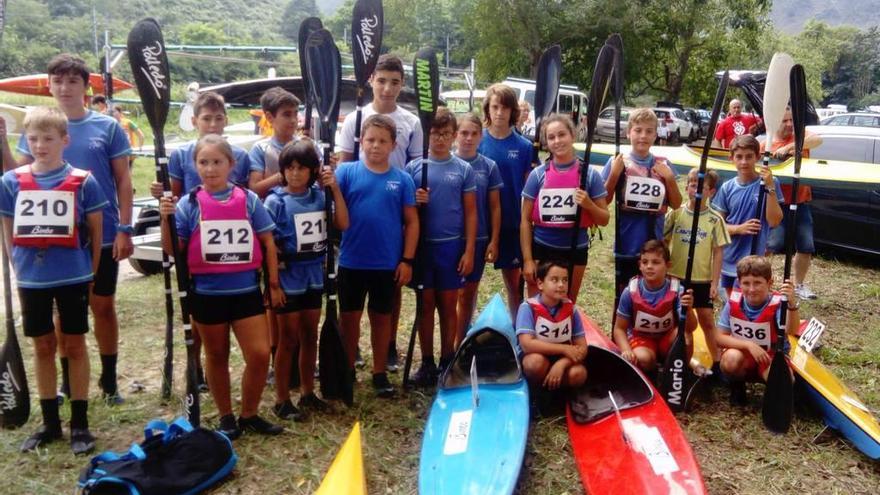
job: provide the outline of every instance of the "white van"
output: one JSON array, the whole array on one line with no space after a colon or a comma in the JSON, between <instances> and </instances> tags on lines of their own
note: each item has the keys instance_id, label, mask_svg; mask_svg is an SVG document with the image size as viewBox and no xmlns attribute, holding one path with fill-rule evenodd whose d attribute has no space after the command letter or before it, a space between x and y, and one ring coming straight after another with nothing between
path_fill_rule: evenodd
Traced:
<instances>
[{"instance_id":1,"label":"white van","mask_svg":"<svg viewBox=\"0 0 880 495\"><path fill-rule=\"evenodd\" d=\"M587 104L587 96L575 86L562 84L559 89L555 112L568 114L577 126L577 141L585 141L587 130L586 122ZM534 105L535 81L526 79L508 77L503 83L513 88L519 101L526 100L532 108L530 115L530 124L534 127Z\"/></svg>"}]
</instances>

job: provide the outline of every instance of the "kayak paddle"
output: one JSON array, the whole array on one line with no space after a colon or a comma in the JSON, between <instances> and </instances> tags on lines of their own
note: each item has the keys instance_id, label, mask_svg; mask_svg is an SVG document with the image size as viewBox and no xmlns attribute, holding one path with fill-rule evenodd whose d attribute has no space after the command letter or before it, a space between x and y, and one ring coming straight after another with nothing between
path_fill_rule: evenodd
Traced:
<instances>
[{"instance_id":1,"label":"kayak paddle","mask_svg":"<svg viewBox=\"0 0 880 495\"><path fill-rule=\"evenodd\" d=\"M689 308L680 305L677 333L668 353L660 375L660 392L673 412L684 411L686 402L683 394L686 377L691 372L686 355L685 339L687 312ZM708 158L711 146L711 139L705 139L703 147L698 174L692 225L688 246L688 255L683 290L688 290L691 286L696 244L706 171ZM720 115L729 81L729 74L726 70L722 77L717 91L709 124L707 136L713 136Z\"/></svg>"},{"instance_id":2,"label":"kayak paddle","mask_svg":"<svg viewBox=\"0 0 880 495\"><path fill-rule=\"evenodd\" d=\"M325 190L325 231L327 235L326 280L325 288L326 300L326 312L319 339L319 372L322 396L326 399L339 399L349 406L353 404L354 370L350 366L341 335L337 318L337 303L336 268L333 248L330 242L333 226L333 198L332 191L328 186ZM330 32L325 29L319 29L309 35L305 44L305 56L307 76L310 81L310 96L316 107L321 120L320 133L324 167L329 163L334 146L340 102L341 74L341 61L340 54Z\"/></svg>"},{"instance_id":3,"label":"kayak paddle","mask_svg":"<svg viewBox=\"0 0 880 495\"><path fill-rule=\"evenodd\" d=\"M788 105L790 97L789 80L790 69L795 64L789 54L778 52L773 55L767 74L763 97L763 115L766 131L765 150L763 156L763 168L768 169L771 154L770 150L774 137L782 122L785 110ZM759 190L755 217L763 224L765 209L765 190L762 186ZM760 232L752 237L750 254L756 255L760 233Z\"/></svg>"},{"instance_id":4,"label":"kayak paddle","mask_svg":"<svg viewBox=\"0 0 880 495\"><path fill-rule=\"evenodd\" d=\"M299 26L297 51L299 56L299 60L303 87L304 101L304 129L308 131L311 137L312 123L312 115L313 101L310 88L310 81L307 72L306 63L305 46L310 34L318 30L323 28L322 21L316 17L308 17L303 20Z\"/></svg>"},{"instance_id":5,"label":"kayak paddle","mask_svg":"<svg viewBox=\"0 0 880 495\"><path fill-rule=\"evenodd\" d=\"M786 433L790 428L793 412L793 382L785 359L784 350L789 303L787 296L783 293L781 304L781 314L773 359L768 373L767 384L762 406L762 419L766 428L775 433ZM792 259L794 249L797 212L796 198L799 186L801 165L805 131L808 98L806 91L804 68L798 64L791 67L790 78L791 111L794 126L795 148L794 173L792 179L792 195L787 213L785 235L785 257L783 281L790 279Z\"/></svg>"},{"instance_id":6,"label":"kayak paddle","mask_svg":"<svg viewBox=\"0 0 880 495\"><path fill-rule=\"evenodd\" d=\"M615 157L620 155L620 148L621 138L620 134L621 116L621 108L624 97L624 70L622 37L615 32L606 40L606 44L612 46L615 51L612 90L614 101L615 139ZM616 250L619 243L621 223L619 201L614 201L615 213L615 232L614 255L615 268L614 303L612 311L612 328L616 319L620 296L622 289L621 272L616 260L618 254ZM619 199L623 186L623 182L618 180L616 191L617 199ZM590 157L585 155L588 165Z\"/></svg>"},{"instance_id":7,"label":"kayak paddle","mask_svg":"<svg viewBox=\"0 0 880 495\"><path fill-rule=\"evenodd\" d=\"M356 83L356 112L353 160L359 160L360 141L364 89L375 68L381 48L384 23L384 14L381 0L357 0L353 8L351 32L351 45Z\"/></svg>"},{"instance_id":8,"label":"kayak paddle","mask_svg":"<svg viewBox=\"0 0 880 495\"><path fill-rule=\"evenodd\" d=\"M127 48L133 76L154 136L154 151L157 179L162 183L164 199L172 196L164 139L164 127L170 105L170 72L162 33L158 23L153 18L146 18L135 25L129 34ZM185 256L180 251L175 219L172 213L167 219L176 268L177 281L187 354L185 413L192 426L198 426L200 422L200 408L197 375L197 351L194 346L187 294L189 275ZM170 275L170 264L167 256L163 251L163 270L165 274L166 304L166 319L170 319L171 298ZM170 324L166 326L165 359L163 371L170 383L172 355L172 332L168 331Z\"/></svg>"},{"instance_id":9,"label":"kayak paddle","mask_svg":"<svg viewBox=\"0 0 880 495\"><path fill-rule=\"evenodd\" d=\"M435 52L430 48L423 48L416 55L413 64L413 86L415 90L418 104L418 114L423 135L423 150L421 176L421 188L428 189L428 162L429 134L439 101L439 70ZM420 319L423 311L422 298L423 284L420 273L418 279L414 276L416 283L416 310L405 361L403 376L403 385L405 390L409 385L409 372L411 368L416 335L418 331ZM423 242L426 230L427 205L422 205L419 209L419 244L417 255L416 267L417 271L422 262L420 258L423 253Z\"/></svg>"},{"instance_id":10,"label":"kayak paddle","mask_svg":"<svg viewBox=\"0 0 880 495\"><path fill-rule=\"evenodd\" d=\"M590 91L588 98L586 118L587 122L587 129L584 159L579 162L579 189L587 190L586 184L589 170L589 161L598 114L603 107L608 93L615 60L615 49L607 44L599 50L594 68ZM579 225L582 214L582 207L575 205L575 215L572 230L570 253L570 259L568 265L569 278L573 278L574 262L575 253L577 249ZM570 298L576 302L577 294L570 294ZM571 291L571 284L568 289Z\"/></svg>"}]
</instances>

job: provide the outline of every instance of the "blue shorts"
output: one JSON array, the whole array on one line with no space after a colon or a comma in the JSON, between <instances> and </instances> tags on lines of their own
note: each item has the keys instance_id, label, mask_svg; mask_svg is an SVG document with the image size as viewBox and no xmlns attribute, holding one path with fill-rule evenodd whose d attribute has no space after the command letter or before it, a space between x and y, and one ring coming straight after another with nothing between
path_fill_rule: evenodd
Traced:
<instances>
[{"instance_id":1,"label":"blue shorts","mask_svg":"<svg viewBox=\"0 0 880 495\"><path fill-rule=\"evenodd\" d=\"M475 251L473 265L473 269L470 275L465 278L465 283L481 282L480 281L483 275L486 263L485 260L485 256L489 241L487 240L477 240L475 244Z\"/></svg>"},{"instance_id":2,"label":"blue shorts","mask_svg":"<svg viewBox=\"0 0 880 495\"><path fill-rule=\"evenodd\" d=\"M795 245L796 252L814 254L815 250L813 235L813 219L811 209L809 203L803 203L798 205L796 222ZM784 253L785 239L785 219L788 213L788 205L783 206L784 213L782 222L770 231L767 246L768 251L774 253Z\"/></svg>"},{"instance_id":3,"label":"blue shorts","mask_svg":"<svg viewBox=\"0 0 880 495\"><path fill-rule=\"evenodd\" d=\"M519 229L501 229L499 239L499 252L494 265L494 269L510 269L521 268L522 264L522 257L520 241L520 233Z\"/></svg>"},{"instance_id":4,"label":"blue shorts","mask_svg":"<svg viewBox=\"0 0 880 495\"><path fill-rule=\"evenodd\" d=\"M727 275L722 273L720 283L721 287L725 289L730 289L739 287L738 280L737 276L733 276Z\"/></svg>"},{"instance_id":5,"label":"blue shorts","mask_svg":"<svg viewBox=\"0 0 880 495\"><path fill-rule=\"evenodd\" d=\"M418 257L419 263L410 286L415 287L420 281L425 289L446 290L457 290L463 287L464 279L458 272L458 264L464 249L464 242L460 240L436 242L425 242Z\"/></svg>"},{"instance_id":6,"label":"blue shorts","mask_svg":"<svg viewBox=\"0 0 880 495\"><path fill-rule=\"evenodd\" d=\"M320 292L323 290L324 280L324 274L323 257L309 262L287 262L283 265L279 267L279 278L283 291L288 295L300 295L313 290Z\"/></svg>"}]
</instances>

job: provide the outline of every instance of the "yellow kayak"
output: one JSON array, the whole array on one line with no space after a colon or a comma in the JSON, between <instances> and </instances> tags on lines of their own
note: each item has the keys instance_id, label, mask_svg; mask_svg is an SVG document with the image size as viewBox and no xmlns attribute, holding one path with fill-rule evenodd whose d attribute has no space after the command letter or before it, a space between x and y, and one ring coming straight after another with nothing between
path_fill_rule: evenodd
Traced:
<instances>
[{"instance_id":1,"label":"yellow kayak","mask_svg":"<svg viewBox=\"0 0 880 495\"><path fill-rule=\"evenodd\" d=\"M367 495L367 490L363 461L361 439L359 422L355 422L351 432L332 463L315 495Z\"/></svg>"},{"instance_id":2,"label":"yellow kayak","mask_svg":"<svg viewBox=\"0 0 880 495\"><path fill-rule=\"evenodd\" d=\"M713 362L712 357L708 349L705 338L705 334L699 324L693 334L693 354L691 360L691 366L693 370L700 366L707 370L711 369Z\"/></svg>"}]
</instances>

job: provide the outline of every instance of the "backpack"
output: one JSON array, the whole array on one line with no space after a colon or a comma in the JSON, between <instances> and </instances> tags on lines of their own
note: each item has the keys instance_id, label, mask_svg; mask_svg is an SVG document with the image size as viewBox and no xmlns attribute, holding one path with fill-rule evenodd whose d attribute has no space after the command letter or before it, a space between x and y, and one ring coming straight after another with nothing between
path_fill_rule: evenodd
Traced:
<instances>
[{"instance_id":1,"label":"backpack","mask_svg":"<svg viewBox=\"0 0 880 495\"><path fill-rule=\"evenodd\" d=\"M201 428L195 428L182 416L169 425L161 420L153 420L144 428L145 440L139 444L135 443L124 455L107 451L92 458L87 466L80 474L78 486L82 495L155 495L196 494L216 485L231 473L238 460L230 440L221 433Z\"/></svg>"}]
</instances>

